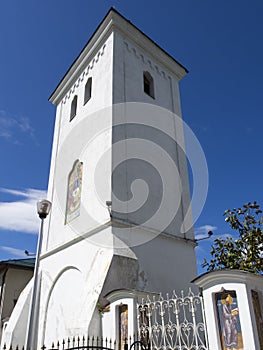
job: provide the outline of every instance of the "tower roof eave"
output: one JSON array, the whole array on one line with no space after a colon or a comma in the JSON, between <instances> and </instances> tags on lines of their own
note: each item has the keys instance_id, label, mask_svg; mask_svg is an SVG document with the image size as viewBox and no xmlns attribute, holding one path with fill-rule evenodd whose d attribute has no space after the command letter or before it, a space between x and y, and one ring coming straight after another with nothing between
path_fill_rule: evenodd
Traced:
<instances>
[{"instance_id":1,"label":"tower roof eave","mask_svg":"<svg viewBox=\"0 0 263 350\"><path fill-rule=\"evenodd\" d=\"M66 91L73 85L75 81L82 72L86 64L101 46L107 37L115 30L119 32L140 46L156 59L170 71L175 74L178 80L182 79L188 72L188 70L139 29L112 7L110 9L80 53L76 58L67 71L55 89L49 97L49 101L56 105L61 101Z\"/></svg>"}]
</instances>

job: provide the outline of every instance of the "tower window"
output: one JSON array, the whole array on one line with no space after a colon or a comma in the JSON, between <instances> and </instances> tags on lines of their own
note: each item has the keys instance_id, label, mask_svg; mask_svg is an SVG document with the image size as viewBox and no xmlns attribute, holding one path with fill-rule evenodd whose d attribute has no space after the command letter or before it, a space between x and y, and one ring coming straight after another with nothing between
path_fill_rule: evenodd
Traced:
<instances>
[{"instance_id":1,"label":"tower window","mask_svg":"<svg viewBox=\"0 0 263 350\"><path fill-rule=\"evenodd\" d=\"M92 78L89 78L85 86L84 99L84 105L89 101L91 97L92 83Z\"/></svg>"},{"instance_id":2,"label":"tower window","mask_svg":"<svg viewBox=\"0 0 263 350\"><path fill-rule=\"evenodd\" d=\"M77 106L77 95L75 95L72 101L71 105L70 120L70 121L76 116Z\"/></svg>"},{"instance_id":3,"label":"tower window","mask_svg":"<svg viewBox=\"0 0 263 350\"><path fill-rule=\"evenodd\" d=\"M146 71L146 72L143 73L143 77L144 91L145 93L153 98L154 98L154 83L153 78L150 73Z\"/></svg>"}]
</instances>

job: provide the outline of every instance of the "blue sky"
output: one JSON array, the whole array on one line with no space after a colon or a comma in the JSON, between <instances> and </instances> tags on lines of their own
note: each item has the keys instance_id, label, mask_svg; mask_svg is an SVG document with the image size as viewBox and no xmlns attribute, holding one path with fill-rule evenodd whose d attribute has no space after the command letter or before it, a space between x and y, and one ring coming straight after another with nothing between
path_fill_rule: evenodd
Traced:
<instances>
[{"instance_id":1,"label":"blue sky","mask_svg":"<svg viewBox=\"0 0 263 350\"><path fill-rule=\"evenodd\" d=\"M208 0L161 1L157 0L132 1L44 0L11 0L1 3L0 22L0 67L1 71L0 86L0 153L2 168L0 180L0 259L25 257L23 250L35 251L38 223L35 206L37 198L44 197L47 187L55 108L48 101L49 96L112 5L187 68L190 73L180 82L183 117L200 141L206 156L209 172L209 188L207 200L202 213L195 225L197 234L202 236L211 226L215 235L230 233L222 215L225 209L239 206L248 201L255 201L263 205L262 182L262 148L263 110L262 106L263 58L262 38L263 34L263 2L259 0L246 1L226 0L219 2ZM212 240L200 242L197 252L198 262L208 253Z\"/></svg>"}]
</instances>

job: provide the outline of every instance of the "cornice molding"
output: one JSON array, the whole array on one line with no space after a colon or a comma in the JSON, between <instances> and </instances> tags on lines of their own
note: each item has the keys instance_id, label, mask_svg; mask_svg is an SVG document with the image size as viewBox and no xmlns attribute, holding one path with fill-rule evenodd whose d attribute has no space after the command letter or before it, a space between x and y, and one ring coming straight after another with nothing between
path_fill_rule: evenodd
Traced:
<instances>
[{"instance_id":1,"label":"cornice molding","mask_svg":"<svg viewBox=\"0 0 263 350\"><path fill-rule=\"evenodd\" d=\"M86 45L66 73L52 94L49 99L53 104L58 105L82 74L86 67L95 57L106 42L110 35L115 31L121 34L127 40L140 49L145 52L145 57L147 56L151 57L149 64L154 60L159 66L163 66L170 74L175 76L179 80L183 78L187 71L182 65L175 60L148 37L132 24L117 12L113 10L110 10L106 17L99 26ZM163 71L159 68L154 68L160 71Z\"/></svg>"},{"instance_id":2,"label":"cornice molding","mask_svg":"<svg viewBox=\"0 0 263 350\"><path fill-rule=\"evenodd\" d=\"M99 50L95 56L84 70L81 75L80 75L72 86L68 91L62 100L62 103L65 104L68 98L69 100L71 96L75 91L79 86L80 84L84 79L86 75L87 76L89 75L91 70L94 68L95 64L99 62L100 57L104 55L106 44L104 44L100 50Z\"/></svg>"},{"instance_id":3,"label":"cornice molding","mask_svg":"<svg viewBox=\"0 0 263 350\"><path fill-rule=\"evenodd\" d=\"M67 93L83 73L83 72L87 67L96 57L102 49L106 47L106 42L111 33L111 27L110 22L106 27L98 29L91 38L79 55L72 64L54 91L49 98L49 101L56 105L58 105Z\"/></svg>"},{"instance_id":4,"label":"cornice molding","mask_svg":"<svg viewBox=\"0 0 263 350\"><path fill-rule=\"evenodd\" d=\"M135 57L140 60L145 64L149 66L150 68L161 76L166 79L168 79L168 76L164 70L162 70L159 66L152 62L152 60L144 54L138 49L134 46L133 46L128 42L124 40L125 48L126 46L127 51L133 54L134 54Z\"/></svg>"},{"instance_id":5,"label":"cornice molding","mask_svg":"<svg viewBox=\"0 0 263 350\"><path fill-rule=\"evenodd\" d=\"M206 289L216 285L220 285L225 283L240 283L244 284L248 283L251 284L258 283L262 284L263 276L254 274L246 271L230 269L225 269L219 270L204 273L203 275L199 276L191 282L202 288Z\"/></svg>"}]
</instances>

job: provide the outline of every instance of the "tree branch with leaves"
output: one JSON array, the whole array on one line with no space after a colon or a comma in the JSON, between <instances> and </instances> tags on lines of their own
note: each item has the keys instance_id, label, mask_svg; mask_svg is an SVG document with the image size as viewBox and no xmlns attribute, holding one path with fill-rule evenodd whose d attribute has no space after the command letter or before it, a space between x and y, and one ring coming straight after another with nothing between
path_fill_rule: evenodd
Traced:
<instances>
[{"instance_id":1,"label":"tree branch with leaves","mask_svg":"<svg viewBox=\"0 0 263 350\"><path fill-rule=\"evenodd\" d=\"M226 268L229 269L237 269L259 274L263 274L263 217L259 214L263 213L259 205L255 202L249 202L241 208L235 208L231 210L226 210L224 214L225 220L230 226L234 230L237 232L238 236L236 239L230 236L225 238L216 238L210 252L212 258L209 262L205 258L202 264L202 268L207 268L207 271L217 270Z\"/></svg>"}]
</instances>

